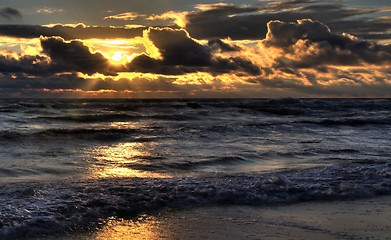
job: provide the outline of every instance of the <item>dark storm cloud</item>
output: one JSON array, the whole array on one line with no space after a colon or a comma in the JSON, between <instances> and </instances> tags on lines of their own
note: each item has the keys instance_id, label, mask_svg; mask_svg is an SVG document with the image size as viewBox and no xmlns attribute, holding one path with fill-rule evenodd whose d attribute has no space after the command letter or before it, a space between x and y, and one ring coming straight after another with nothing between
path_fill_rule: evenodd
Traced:
<instances>
[{"instance_id":1,"label":"dark storm cloud","mask_svg":"<svg viewBox=\"0 0 391 240\"><path fill-rule=\"evenodd\" d=\"M53 69L47 61L47 57L41 56L23 56L17 59L9 56L0 55L0 73L8 75L8 74L23 73L37 75L45 75L54 73Z\"/></svg>"},{"instance_id":2,"label":"dark storm cloud","mask_svg":"<svg viewBox=\"0 0 391 240\"><path fill-rule=\"evenodd\" d=\"M31 78L23 74L18 74L16 79L5 75L0 76L0 89L6 89L9 91L24 89L33 89L37 90L41 89L54 90L58 89L67 90L76 90L91 91L108 90L123 91L127 90L134 91L177 91L181 86L173 84L176 78L171 78L161 77L158 79L151 80L146 78L135 78L131 80L122 78L123 79L116 80L109 78L104 79L100 78L86 79L79 77L75 74L60 74L48 76Z\"/></svg>"},{"instance_id":3,"label":"dark storm cloud","mask_svg":"<svg viewBox=\"0 0 391 240\"><path fill-rule=\"evenodd\" d=\"M267 46L286 47L293 45L300 39L308 39L312 41L325 41L329 40L334 44L338 44L342 45L345 41L338 35L332 34L327 26L320 22L308 19L304 19L297 22L284 22L275 20L271 21L267 24L268 32L266 38L264 42Z\"/></svg>"},{"instance_id":4,"label":"dark storm cloud","mask_svg":"<svg viewBox=\"0 0 391 240\"><path fill-rule=\"evenodd\" d=\"M310 5L304 6L299 10L304 11L316 12L323 11L333 11L342 9L345 7L341 4L312 4ZM357 9L350 9L350 11L347 11L347 8L346 11L355 14L357 13Z\"/></svg>"},{"instance_id":5,"label":"dark storm cloud","mask_svg":"<svg viewBox=\"0 0 391 240\"><path fill-rule=\"evenodd\" d=\"M221 38L225 38L229 37L233 39L260 39L264 38L267 32L266 24L271 20L279 20L288 22L306 18L319 20L326 23L337 22L350 17L354 17L376 12L378 10L372 9L367 9L349 8L337 2L326 4L319 4L314 1L290 1L256 8L236 6L232 5L226 6L215 6L211 9L203 9L189 13L186 17L187 21L186 28L192 36L200 39ZM353 30L345 28L341 31Z\"/></svg>"},{"instance_id":6,"label":"dark storm cloud","mask_svg":"<svg viewBox=\"0 0 391 240\"><path fill-rule=\"evenodd\" d=\"M144 54L142 54L135 58L128 66L129 71L148 72L163 74L182 74L192 72L208 72L212 74L235 72L253 75L258 75L261 73L260 69L248 60L237 57L235 58L230 58L214 57L212 54L212 49L197 42L189 36L187 32L183 30L177 30L169 28L150 28L148 31L147 37L159 51L161 55L161 59L157 60L150 57Z\"/></svg>"},{"instance_id":7,"label":"dark storm cloud","mask_svg":"<svg viewBox=\"0 0 391 240\"><path fill-rule=\"evenodd\" d=\"M7 20L11 20L15 18L22 18L22 16L20 12L16 9L8 7L4 7L6 8L0 8L0 17L7 19Z\"/></svg>"},{"instance_id":8,"label":"dark storm cloud","mask_svg":"<svg viewBox=\"0 0 391 240\"><path fill-rule=\"evenodd\" d=\"M267 4L267 6L269 9L278 10L284 10L291 7L295 7L299 5L311 3L315 3L317 1L313 0L290 0L286 1L273 1Z\"/></svg>"},{"instance_id":9,"label":"dark storm cloud","mask_svg":"<svg viewBox=\"0 0 391 240\"><path fill-rule=\"evenodd\" d=\"M298 20L297 23L287 23L279 21L272 21L268 23L268 31L267 36L263 43L266 47L276 47L284 50L286 54L293 54L295 59L288 58L283 56L276 60L276 67L295 67L304 68L311 67L323 64L342 65L356 65L362 63L379 64L391 62L391 45L379 45L355 38L351 36L338 34L331 32L327 26L320 22L307 19L302 20Z\"/></svg>"},{"instance_id":10,"label":"dark storm cloud","mask_svg":"<svg viewBox=\"0 0 391 240\"><path fill-rule=\"evenodd\" d=\"M184 66L175 66L165 65L162 60L157 60L148 56L145 54L141 54L133 59L131 63L127 64L127 71L133 72L152 73L171 75L179 75L187 73L189 73L200 70L201 72L201 68L190 67Z\"/></svg>"},{"instance_id":11,"label":"dark storm cloud","mask_svg":"<svg viewBox=\"0 0 391 240\"><path fill-rule=\"evenodd\" d=\"M88 84L93 87L88 87L87 86L88 90L97 91L102 89L111 90L122 91L126 90L135 91L178 91L180 88L180 86L173 83L176 79L170 78L160 77L160 78L152 80L145 78L135 78L131 80L122 78L123 79L115 80L107 78L103 80L104 79L94 79L88 80L93 83Z\"/></svg>"},{"instance_id":12,"label":"dark storm cloud","mask_svg":"<svg viewBox=\"0 0 391 240\"><path fill-rule=\"evenodd\" d=\"M64 71L73 71L80 72L88 74L100 73L108 75L115 75L113 67L107 59L100 53L92 53L91 50L80 41L65 42L64 39L57 37L52 37L48 38L41 38L41 44L44 53L48 55L51 59L53 65L60 69Z\"/></svg>"},{"instance_id":13,"label":"dark storm cloud","mask_svg":"<svg viewBox=\"0 0 391 240\"><path fill-rule=\"evenodd\" d=\"M180 30L176 30L168 28L151 28L148 32L148 37L159 50L162 55L164 64L169 65L200 66L211 66L212 57L210 51L204 46L198 43L192 39L188 35L186 31Z\"/></svg>"},{"instance_id":14,"label":"dark storm cloud","mask_svg":"<svg viewBox=\"0 0 391 240\"><path fill-rule=\"evenodd\" d=\"M354 35L364 39L383 40L390 39L391 25L391 17L379 17L381 18L352 20L335 21L328 24L330 28L334 31L339 32L354 32Z\"/></svg>"},{"instance_id":15,"label":"dark storm cloud","mask_svg":"<svg viewBox=\"0 0 391 240\"><path fill-rule=\"evenodd\" d=\"M208 15L221 16L230 16L239 14L250 13L258 11L259 9L258 7L254 7L244 6L239 7L234 5L228 4L224 4L219 3L221 4L206 4L196 5L196 8L198 5L198 8L203 10L203 14L204 13Z\"/></svg>"},{"instance_id":16,"label":"dark storm cloud","mask_svg":"<svg viewBox=\"0 0 391 240\"><path fill-rule=\"evenodd\" d=\"M216 38L208 41L208 45L213 51L230 52L240 51L241 49L240 47L232 44L227 43L220 39Z\"/></svg>"},{"instance_id":17,"label":"dark storm cloud","mask_svg":"<svg viewBox=\"0 0 391 240\"><path fill-rule=\"evenodd\" d=\"M25 74L17 74L12 78L6 75L0 76L0 89L6 89L10 91L13 89L17 90L24 89L78 89L82 87L82 86L86 84L86 80L78 77L74 74L52 75L48 76L36 77L32 78Z\"/></svg>"},{"instance_id":18,"label":"dark storm cloud","mask_svg":"<svg viewBox=\"0 0 391 240\"><path fill-rule=\"evenodd\" d=\"M78 39L103 38L133 38L138 36L142 36L142 33L145 28L144 27L132 28L129 29L120 27L116 28L112 27L90 27L80 24L75 26L57 25L50 27L43 26L21 25L0 25L0 35L5 36L25 38L38 38L41 36L49 37L54 36L59 36L67 40Z\"/></svg>"},{"instance_id":19,"label":"dark storm cloud","mask_svg":"<svg viewBox=\"0 0 391 240\"><path fill-rule=\"evenodd\" d=\"M361 34L357 34L360 38L374 40L387 40L391 39L391 33L359 33Z\"/></svg>"},{"instance_id":20,"label":"dark storm cloud","mask_svg":"<svg viewBox=\"0 0 391 240\"><path fill-rule=\"evenodd\" d=\"M318 84L319 85L304 85L300 82L293 79L275 79L271 80L261 79L258 82L260 86L254 86L254 91L263 89L265 94L272 93L271 97L272 96L291 96L300 97L304 96L309 97L335 97L339 98L344 97L384 97L389 98L391 90L391 85L379 81L375 83L371 84L360 83L356 84L336 84L327 86Z\"/></svg>"},{"instance_id":21,"label":"dark storm cloud","mask_svg":"<svg viewBox=\"0 0 391 240\"><path fill-rule=\"evenodd\" d=\"M259 30L260 23L259 19L254 19L256 16L235 16L238 14L249 13L255 13L260 9L256 8L244 8L237 6L223 6L219 7L217 6L213 8L214 9L197 11L189 13L186 17L188 23L187 24L186 28L192 36L203 39L208 38L223 38L230 37L234 39L255 39L260 37Z\"/></svg>"},{"instance_id":22,"label":"dark storm cloud","mask_svg":"<svg viewBox=\"0 0 391 240\"><path fill-rule=\"evenodd\" d=\"M4 55L0 55L0 73L5 75L14 74L42 75L49 75L57 73L70 72L81 72L90 75L96 73L100 73L108 75L116 75L116 71L120 70L118 67L112 66L106 58L102 54L91 52L89 48L79 41L65 42L62 38L56 37L49 38L41 38L41 44L43 51L47 56L33 56L27 55L21 56L17 59L12 56Z\"/></svg>"}]
</instances>

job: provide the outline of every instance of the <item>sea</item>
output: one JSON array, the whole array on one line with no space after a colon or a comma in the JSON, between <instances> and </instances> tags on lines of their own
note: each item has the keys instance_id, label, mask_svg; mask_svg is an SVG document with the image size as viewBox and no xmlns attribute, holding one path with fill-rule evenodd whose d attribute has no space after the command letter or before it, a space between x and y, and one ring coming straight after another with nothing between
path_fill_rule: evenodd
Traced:
<instances>
[{"instance_id":1,"label":"sea","mask_svg":"<svg viewBox=\"0 0 391 240\"><path fill-rule=\"evenodd\" d=\"M257 206L292 205L310 201L340 201L367 198L391 194L391 99L282 99L61 99L0 99L0 239L38 238L75 231L99 228L100 224L110 218L131 219L144 214L156 214L168 209L172 211L213 206Z\"/></svg>"}]
</instances>

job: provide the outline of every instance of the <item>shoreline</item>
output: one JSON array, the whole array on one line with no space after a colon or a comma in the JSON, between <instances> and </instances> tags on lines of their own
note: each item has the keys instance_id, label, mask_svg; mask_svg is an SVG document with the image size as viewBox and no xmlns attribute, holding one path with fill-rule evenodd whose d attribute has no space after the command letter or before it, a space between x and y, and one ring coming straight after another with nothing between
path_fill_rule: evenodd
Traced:
<instances>
[{"instance_id":1,"label":"shoreline","mask_svg":"<svg viewBox=\"0 0 391 240\"><path fill-rule=\"evenodd\" d=\"M186 210L165 211L156 215L142 215L137 220L109 219L100 229L86 233L77 233L59 237L45 238L49 240L58 240L73 239L77 240L130 239L214 239L218 240L229 239L271 239L275 240L290 239L316 239L320 240L339 239L391 239L391 195L372 198L343 201L319 202L305 202L291 205L254 207L250 206L225 206L205 207Z\"/></svg>"}]
</instances>

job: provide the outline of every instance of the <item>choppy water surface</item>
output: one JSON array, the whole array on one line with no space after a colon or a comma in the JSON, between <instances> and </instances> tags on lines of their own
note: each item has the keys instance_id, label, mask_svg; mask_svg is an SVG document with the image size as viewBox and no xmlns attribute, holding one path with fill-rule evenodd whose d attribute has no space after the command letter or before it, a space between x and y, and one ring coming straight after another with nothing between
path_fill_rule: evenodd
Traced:
<instances>
[{"instance_id":1,"label":"choppy water surface","mask_svg":"<svg viewBox=\"0 0 391 240\"><path fill-rule=\"evenodd\" d=\"M2 238L45 235L55 231L88 227L110 217L130 218L139 214L173 208L228 204L256 205L275 204L293 204L302 201L352 199L391 193L391 99L264 99L260 100L0 100L0 234Z\"/></svg>"}]
</instances>

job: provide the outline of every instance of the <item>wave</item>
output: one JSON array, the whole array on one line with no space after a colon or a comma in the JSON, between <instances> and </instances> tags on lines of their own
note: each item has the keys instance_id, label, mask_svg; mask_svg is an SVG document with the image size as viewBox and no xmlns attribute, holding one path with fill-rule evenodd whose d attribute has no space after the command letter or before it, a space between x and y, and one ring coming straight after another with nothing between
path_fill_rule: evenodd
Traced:
<instances>
[{"instance_id":1,"label":"wave","mask_svg":"<svg viewBox=\"0 0 391 240\"><path fill-rule=\"evenodd\" d=\"M391 103L390 99L271 99L273 100L251 101L241 104L239 108L249 109L268 114L280 116L324 116L362 116L362 114L369 113L372 115L388 113L391 109Z\"/></svg>"},{"instance_id":2,"label":"wave","mask_svg":"<svg viewBox=\"0 0 391 240\"><path fill-rule=\"evenodd\" d=\"M6 130L4 131L0 131L0 140L7 141L13 141L23 139L24 136L25 138L25 134L20 133L18 132Z\"/></svg>"},{"instance_id":3,"label":"wave","mask_svg":"<svg viewBox=\"0 0 391 240\"><path fill-rule=\"evenodd\" d=\"M234 156L230 157L226 156L227 157L219 157L207 159L206 160L194 161L179 162L171 163L162 163L162 166L167 167L172 169L189 170L196 169L200 167L205 167L209 166L222 165L227 166L231 165L240 164L251 162L251 160L243 157L238 156Z\"/></svg>"},{"instance_id":4,"label":"wave","mask_svg":"<svg viewBox=\"0 0 391 240\"><path fill-rule=\"evenodd\" d=\"M8 168L0 167L0 178L5 181L8 179L12 179L13 180L17 178L22 179L20 180L25 179L31 177L37 177L33 179L43 178L41 177L44 175L52 175L58 177L61 175L66 175L75 174L75 172L70 170L70 169L62 167L50 168L45 167L27 168L20 167L16 168L14 167Z\"/></svg>"},{"instance_id":5,"label":"wave","mask_svg":"<svg viewBox=\"0 0 391 240\"><path fill-rule=\"evenodd\" d=\"M301 99L286 98L288 99L279 99L231 100L223 99L215 100L211 99L195 100L82 100L10 101L0 102L0 112L9 113L22 113L21 118L36 119L42 119L50 121L60 121L82 123L107 122L114 121L137 121L146 120L181 121L203 120L208 118L217 119L225 119L235 117L260 117L264 119L278 117L283 123L291 117L291 122L295 122L293 117L297 117L296 122L309 123L328 126L339 125L359 126L369 124L386 124L390 122L391 101L387 99Z\"/></svg>"},{"instance_id":6,"label":"wave","mask_svg":"<svg viewBox=\"0 0 391 240\"><path fill-rule=\"evenodd\" d=\"M20 102L19 105L24 108L47 108L48 106L48 105L44 103L46 102L27 101L29 102Z\"/></svg>"},{"instance_id":7,"label":"wave","mask_svg":"<svg viewBox=\"0 0 391 240\"><path fill-rule=\"evenodd\" d=\"M195 114L188 114L190 115L184 114L158 114L154 115L144 117L147 119L161 120L166 121L164 120L175 121L190 121L200 119L198 118L200 117Z\"/></svg>"},{"instance_id":8,"label":"wave","mask_svg":"<svg viewBox=\"0 0 391 240\"><path fill-rule=\"evenodd\" d=\"M39 117L39 119L51 120L58 121L66 121L82 123L104 122L117 121L124 121L133 120L137 118L137 116L128 114L116 113L110 113L108 114L79 114L69 115L55 116L51 116Z\"/></svg>"},{"instance_id":9,"label":"wave","mask_svg":"<svg viewBox=\"0 0 391 240\"><path fill-rule=\"evenodd\" d=\"M86 123L104 122L121 121L126 122L129 121L145 120L149 119L158 120L183 121L188 121L200 119L196 115L192 114L193 115L181 114L146 114L142 115L133 113L134 114L124 113L119 113L114 112L110 113L97 114L95 113L89 114L74 114L70 115L50 116L41 116L36 118L51 121L60 121L67 122Z\"/></svg>"},{"instance_id":10,"label":"wave","mask_svg":"<svg viewBox=\"0 0 391 240\"><path fill-rule=\"evenodd\" d=\"M306 201L355 199L391 194L391 163L357 165L348 167L336 166L283 171L263 174L253 174L212 177L156 179L137 179L139 178L89 180L40 184L36 183L28 183L21 185L9 184L1 188L0 238L13 238L39 236L57 232L62 230L92 227L101 220L110 217L130 218L142 213L151 213L168 208L177 209L215 205L245 205L258 206L280 204L291 204Z\"/></svg>"},{"instance_id":11,"label":"wave","mask_svg":"<svg viewBox=\"0 0 391 240\"><path fill-rule=\"evenodd\" d=\"M127 129L115 129L111 128L107 129L92 129L77 128L73 129L53 129L47 130L37 133L38 136L61 137L83 138L83 139L87 138L91 138L95 140L114 140L119 139L130 136L130 135L136 131L137 130Z\"/></svg>"},{"instance_id":12,"label":"wave","mask_svg":"<svg viewBox=\"0 0 391 240\"><path fill-rule=\"evenodd\" d=\"M86 139L91 140L100 140L104 141L119 140L125 138L130 137L138 131L134 129L119 129L115 128L95 129L82 128L64 129L50 129L42 131L36 132L24 133L26 132L4 131L0 131L0 141L19 141L30 140L55 139L55 140L62 139L81 140L85 141Z\"/></svg>"},{"instance_id":13,"label":"wave","mask_svg":"<svg viewBox=\"0 0 391 240\"><path fill-rule=\"evenodd\" d=\"M389 117L381 117L363 118L357 117L359 118L337 118L331 119L311 120L295 121L294 123L316 124L318 125L327 126L335 126L342 125L351 126L355 127L355 126L376 125L390 125L391 123L391 118Z\"/></svg>"},{"instance_id":14,"label":"wave","mask_svg":"<svg viewBox=\"0 0 391 240\"><path fill-rule=\"evenodd\" d=\"M252 160L242 157L238 156L228 157L218 157L196 161L186 161L170 162L167 157L157 156L144 156L139 158L142 160L145 160L150 163L142 163L139 162L122 164L121 166L124 167L135 170L148 171L167 171L190 170L194 170L200 168L206 168L212 166L230 166L239 164L243 164L252 162Z\"/></svg>"}]
</instances>

